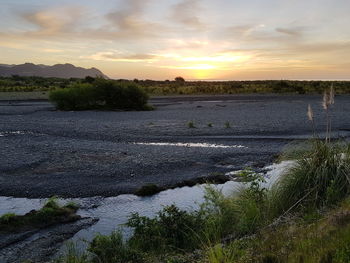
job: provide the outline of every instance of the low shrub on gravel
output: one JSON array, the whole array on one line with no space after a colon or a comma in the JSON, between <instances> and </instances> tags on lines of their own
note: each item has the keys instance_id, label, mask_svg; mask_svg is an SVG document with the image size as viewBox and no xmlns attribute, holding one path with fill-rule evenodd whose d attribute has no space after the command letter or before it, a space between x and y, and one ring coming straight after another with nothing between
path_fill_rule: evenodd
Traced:
<instances>
[{"instance_id":1,"label":"low shrub on gravel","mask_svg":"<svg viewBox=\"0 0 350 263\"><path fill-rule=\"evenodd\" d=\"M138 85L132 82L118 82L102 79L97 79L92 83L76 83L67 88L51 91L49 97L59 110L89 110L93 109L116 110L148 110L152 109L147 103L149 97L147 93Z\"/></svg>"}]
</instances>

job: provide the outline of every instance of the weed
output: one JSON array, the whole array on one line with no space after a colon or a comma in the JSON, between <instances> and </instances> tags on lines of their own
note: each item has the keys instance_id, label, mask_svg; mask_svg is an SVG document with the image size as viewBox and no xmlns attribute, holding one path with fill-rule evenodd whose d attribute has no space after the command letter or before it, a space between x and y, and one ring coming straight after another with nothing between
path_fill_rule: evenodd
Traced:
<instances>
[{"instance_id":1,"label":"weed","mask_svg":"<svg viewBox=\"0 0 350 263\"><path fill-rule=\"evenodd\" d=\"M208 123L207 125L210 129L211 127L212 129L213 125L212 123Z\"/></svg>"},{"instance_id":2,"label":"weed","mask_svg":"<svg viewBox=\"0 0 350 263\"><path fill-rule=\"evenodd\" d=\"M231 128L230 122L228 121L227 120L224 124L225 128Z\"/></svg>"}]
</instances>

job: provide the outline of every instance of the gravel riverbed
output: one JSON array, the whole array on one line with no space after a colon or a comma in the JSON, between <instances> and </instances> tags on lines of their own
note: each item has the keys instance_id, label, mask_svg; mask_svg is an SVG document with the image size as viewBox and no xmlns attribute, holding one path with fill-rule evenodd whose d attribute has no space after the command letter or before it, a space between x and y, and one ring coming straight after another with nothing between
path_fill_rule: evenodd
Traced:
<instances>
[{"instance_id":1,"label":"gravel riverbed","mask_svg":"<svg viewBox=\"0 0 350 263\"><path fill-rule=\"evenodd\" d=\"M317 129L322 132L325 128L325 118L322 109L320 95L225 95L221 96L176 96L151 98L150 103L156 106L156 110L143 112L99 111L69 112L56 111L48 101L0 101L0 196L40 198L55 195L66 197L116 196L120 194L133 193L142 186L150 183L165 187L170 187L189 179L237 170L248 166L261 167L272 162L276 155L291 142L308 138L312 133L311 126L306 117L307 105L311 104L314 109ZM334 136L347 138L350 134L350 96L336 96L336 102L332 111L332 125ZM187 127L191 120L196 128ZM230 128L225 128L225 122L230 122Z\"/></svg>"}]
</instances>

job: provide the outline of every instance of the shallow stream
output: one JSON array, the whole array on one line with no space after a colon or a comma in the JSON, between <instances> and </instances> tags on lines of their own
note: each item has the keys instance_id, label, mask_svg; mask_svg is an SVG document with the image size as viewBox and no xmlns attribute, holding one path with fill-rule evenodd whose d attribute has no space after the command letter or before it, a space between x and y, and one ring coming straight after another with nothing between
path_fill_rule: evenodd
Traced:
<instances>
[{"instance_id":1,"label":"shallow stream","mask_svg":"<svg viewBox=\"0 0 350 263\"><path fill-rule=\"evenodd\" d=\"M91 240L97 233L108 234L119 227L126 237L130 236L132 230L122 225L127 222L127 220L131 213L138 213L143 216L154 217L158 211L165 206L174 204L181 209L189 211L197 209L204 200L205 188L203 184L191 187L184 187L173 189L163 191L151 197L140 197L133 195L123 195L105 198L101 197L96 197L72 199L59 199L62 204L73 201L80 205L78 212L81 216L98 218L99 220L96 224L75 234L72 240L76 241L87 240ZM0 215L7 213L24 214L33 209L40 209L47 199L33 199L5 197L0 197ZM288 167L293 165L294 161L286 161L276 164L265 167L266 173L266 178L265 187L270 187ZM234 181L229 181L221 185L211 185L215 188L222 191L226 195L234 194L244 184Z\"/></svg>"}]
</instances>

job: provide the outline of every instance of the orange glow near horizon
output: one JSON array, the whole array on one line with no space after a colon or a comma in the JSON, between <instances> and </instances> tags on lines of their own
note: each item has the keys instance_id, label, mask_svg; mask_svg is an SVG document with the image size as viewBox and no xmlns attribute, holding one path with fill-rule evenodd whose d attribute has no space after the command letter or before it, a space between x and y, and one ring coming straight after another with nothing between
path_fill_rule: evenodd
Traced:
<instances>
[{"instance_id":1,"label":"orange glow near horizon","mask_svg":"<svg viewBox=\"0 0 350 263\"><path fill-rule=\"evenodd\" d=\"M60 1L60 5L50 0L11 0L4 3L0 11L2 18L0 22L0 44L1 64L21 64L27 62L50 65L68 63L87 68L96 67L111 78L144 79L154 79L158 80L171 79L179 75L189 79L350 79L350 32L348 11L350 7L350 1L339 1L336 6L332 0L306 1L302 0L288 1L267 0L263 1L239 0L235 1L221 0L174 0L170 1L140 0L101 0L103 5L91 0Z\"/></svg>"}]
</instances>

